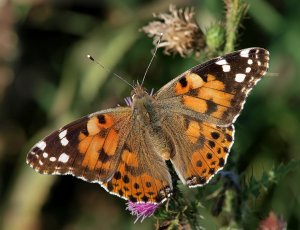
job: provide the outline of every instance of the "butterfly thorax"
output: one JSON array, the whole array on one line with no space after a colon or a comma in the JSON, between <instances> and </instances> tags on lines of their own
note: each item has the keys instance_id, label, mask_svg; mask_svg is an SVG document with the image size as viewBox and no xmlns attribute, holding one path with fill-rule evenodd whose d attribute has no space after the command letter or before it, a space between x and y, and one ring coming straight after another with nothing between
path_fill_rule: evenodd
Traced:
<instances>
[{"instance_id":1,"label":"butterfly thorax","mask_svg":"<svg viewBox=\"0 0 300 230\"><path fill-rule=\"evenodd\" d=\"M143 127L156 126L160 126L160 120L159 115L157 109L155 105L155 99L150 95L147 92L143 87L139 85L133 90L132 95L132 106L133 116L136 121Z\"/></svg>"},{"instance_id":2,"label":"butterfly thorax","mask_svg":"<svg viewBox=\"0 0 300 230\"><path fill-rule=\"evenodd\" d=\"M144 135L149 135L151 138L152 145L155 151L161 155L165 160L169 160L171 155L170 148L169 144L167 140L169 139L167 135L164 131L162 127L163 118L162 118L161 114L155 105L156 101L154 97L148 94L146 90L139 85L132 91L132 101L133 99L132 107L134 120L138 123L141 128L146 132Z\"/></svg>"}]
</instances>

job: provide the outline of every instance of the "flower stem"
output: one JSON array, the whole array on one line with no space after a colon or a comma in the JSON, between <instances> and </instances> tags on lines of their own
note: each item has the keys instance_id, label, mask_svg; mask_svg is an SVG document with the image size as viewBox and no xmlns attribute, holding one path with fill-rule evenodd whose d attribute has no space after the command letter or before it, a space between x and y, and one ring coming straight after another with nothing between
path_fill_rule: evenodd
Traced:
<instances>
[{"instance_id":1,"label":"flower stem","mask_svg":"<svg viewBox=\"0 0 300 230\"><path fill-rule=\"evenodd\" d=\"M232 52L235 48L234 46L237 38L237 31L241 21L243 17L246 13L248 9L248 4L243 2L243 0L225 0L226 12L226 41L224 51L224 53Z\"/></svg>"}]
</instances>

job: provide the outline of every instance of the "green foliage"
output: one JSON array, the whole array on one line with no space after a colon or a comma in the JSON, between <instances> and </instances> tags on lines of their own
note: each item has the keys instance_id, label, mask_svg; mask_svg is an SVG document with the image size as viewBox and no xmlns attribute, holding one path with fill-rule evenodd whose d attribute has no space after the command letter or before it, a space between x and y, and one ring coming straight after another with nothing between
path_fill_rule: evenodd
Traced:
<instances>
[{"instance_id":1,"label":"green foliage","mask_svg":"<svg viewBox=\"0 0 300 230\"><path fill-rule=\"evenodd\" d=\"M169 201L167 201L166 205L160 208L155 215L155 217L158 221L158 226L163 227L166 229L175 229L186 228L190 227L193 229L200 229L199 221L201 217L199 213L199 208L201 205L199 201L195 200L190 200L185 197L178 187L175 187L173 195Z\"/></svg>"},{"instance_id":2,"label":"green foliage","mask_svg":"<svg viewBox=\"0 0 300 230\"><path fill-rule=\"evenodd\" d=\"M209 50L214 53L215 52L218 50L220 50L225 40L225 30L223 26L219 23L217 23L211 26L207 29L205 34L206 38L206 43Z\"/></svg>"},{"instance_id":3,"label":"green foliage","mask_svg":"<svg viewBox=\"0 0 300 230\"><path fill-rule=\"evenodd\" d=\"M257 179L253 176L251 176L249 181L245 182L245 186L243 190L243 200L247 200L247 198L251 195L255 197L256 198L263 192L268 192L272 186L276 184L287 174L296 169L300 166L300 161L298 160L294 160L292 161L291 161L286 164L281 163L280 165L268 171L264 171L263 174L260 179Z\"/></svg>"}]
</instances>

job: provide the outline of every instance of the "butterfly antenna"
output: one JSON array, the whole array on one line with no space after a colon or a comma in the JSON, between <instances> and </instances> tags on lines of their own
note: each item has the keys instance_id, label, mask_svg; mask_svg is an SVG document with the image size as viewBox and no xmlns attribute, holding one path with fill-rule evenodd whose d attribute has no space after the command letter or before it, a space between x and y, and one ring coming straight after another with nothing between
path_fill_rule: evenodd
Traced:
<instances>
[{"instance_id":1,"label":"butterfly antenna","mask_svg":"<svg viewBox=\"0 0 300 230\"><path fill-rule=\"evenodd\" d=\"M155 47L155 49L152 57L145 72L142 80L141 85L143 85L145 78L150 67L156 54L158 47L161 41L161 39L163 35L163 33L160 33L160 36L158 41Z\"/></svg>"},{"instance_id":2,"label":"butterfly antenna","mask_svg":"<svg viewBox=\"0 0 300 230\"><path fill-rule=\"evenodd\" d=\"M104 67L101 63L96 60L90 55L88 53L87 58L94 62L106 71L106 72L111 73L111 70ZM128 85L132 87L133 88L135 87L119 75L115 73L112 74L117 77Z\"/></svg>"}]
</instances>

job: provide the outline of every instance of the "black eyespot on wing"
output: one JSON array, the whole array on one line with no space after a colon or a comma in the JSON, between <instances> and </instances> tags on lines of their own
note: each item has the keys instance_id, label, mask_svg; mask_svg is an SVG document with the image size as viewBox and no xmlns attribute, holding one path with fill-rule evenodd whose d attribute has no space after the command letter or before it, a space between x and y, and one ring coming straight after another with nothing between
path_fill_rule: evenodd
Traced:
<instances>
[{"instance_id":1,"label":"black eyespot on wing","mask_svg":"<svg viewBox=\"0 0 300 230\"><path fill-rule=\"evenodd\" d=\"M188 83L186 79L186 77L182 77L179 81L179 82L183 88L187 86L188 84Z\"/></svg>"},{"instance_id":2,"label":"black eyespot on wing","mask_svg":"<svg viewBox=\"0 0 300 230\"><path fill-rule=\"evenodd\" d=\"M103 114L99 114L101 115L98 115L98 120L100 124L105 124L106 122L105 116Z\"/></svg>"}]
</instances>

